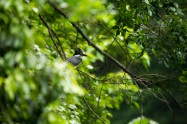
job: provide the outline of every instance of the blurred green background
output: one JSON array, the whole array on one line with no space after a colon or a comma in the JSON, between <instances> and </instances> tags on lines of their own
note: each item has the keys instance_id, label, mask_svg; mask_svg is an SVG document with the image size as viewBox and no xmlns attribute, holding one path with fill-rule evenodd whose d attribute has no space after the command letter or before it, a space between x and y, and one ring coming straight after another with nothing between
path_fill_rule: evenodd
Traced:
<instances>
[{"instance_id":1,"label":"blurred green background","mask_svg":"<svg viewBox=\"0 0 187 124\"><path fill-rule=\"evenodd\" d=\"M1 0L0 3L0 123L5 124L49 124L99 124L103 123L110 124L158 124L168 124L172 123L183 124L187 123L186 115L187 101L187 13L187 0L79 0L81 1L73 0ZM83 62L76 68L66 62L66 59L72 56L77 48L81 48L88 56L83 58ZM121 69L119 65L121 65L126 69ZM92 43L88 44L88 38Z\"/></svg>"}]
</instances>

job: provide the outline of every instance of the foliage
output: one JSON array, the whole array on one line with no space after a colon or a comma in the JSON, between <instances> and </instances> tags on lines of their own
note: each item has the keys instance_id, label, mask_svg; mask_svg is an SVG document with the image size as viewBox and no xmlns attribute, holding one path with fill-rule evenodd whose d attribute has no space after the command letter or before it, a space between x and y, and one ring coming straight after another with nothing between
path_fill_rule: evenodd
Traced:
<instances>
[{"instance_id":1,"label":"foliage","mask_svg":"<svg viewBox=\"0 0 187 124\"><path fill-rule=\"evenodd\" d=\"M135 119L134 119L130 122L127 124L137 124L141 123L146 124L158 124L158 123L154 121L144 117L141 118L139 117Z\"/></svg>"},{"instance_id":2,"label":"foliage","mask_svg":"<svg viewBox=\"0 0 187 124\"><path fill-rule=\"evenodd\" d=\"M119 109L124 102L141 113L138 115L142 117L128 123L137 123L141 120L144 124L153 122L151 117L143 117L143 109L142 105L146 100L148 94L167 105L169 109L174 104L181 108L186 108L187 93L186 86L187 79L186 75L187 67L186 63L187 53L187 23L180 5L177 1L169 0L162 1L158 0L83 0L79 1L75 0L54 0L50 2L47 0L24 0L20 1L10 0L1 0L0 3L0 93L0 123L57 123L62 124L69 123L73 124L86 123L110 123L113 116L112 109ZM88 56L83 59L83 63L76 68L65 61L65 58L69 58L73 53L76 48L81 48ZM112 56L129 71L122 71L120 67L104 54L90 45L72 23L77 24L90 40L103 51ZM54 6L63 12L63 14L56 10ZM166 71L162 71L164 65ZM178 97L181 93L182 97ZM174 96L170 92L175 94Z\"/></svg>"}]
</instances>

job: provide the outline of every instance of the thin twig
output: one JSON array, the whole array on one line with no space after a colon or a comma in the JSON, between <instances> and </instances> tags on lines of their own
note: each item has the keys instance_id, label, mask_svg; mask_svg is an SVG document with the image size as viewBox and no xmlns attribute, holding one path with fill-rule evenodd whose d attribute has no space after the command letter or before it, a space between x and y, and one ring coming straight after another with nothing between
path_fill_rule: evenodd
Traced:
<instances>
[{"instance_id":1,"label":"thin twig","mask_svg":"<svg viewBox=\"0 0 187 124\"><path fill-rule=\"evenodd\" d=\"M59 47L60 45L61 51L63 54L64 60L68 59L67 58L65 53L63 49L59 39L55 32L52 30L51 30L55 37L56 37Z\"/></svg>"},{"instance_id":2,"label":"thin twig","mask_svg":"<svg viewBox=\"0 0 187 124\"><path fill-rule=\"evenodd\" d=\"M172 113L173 121L175 121L175 117L174 112L171 107L170 108L169 102L165 102L169 109ZM161 95L164 100L165 98L165 101L167 101L164 95L160 92Z\"/></svg>"},{"instance_id":3,"label":"thin twig","mask_svg":"<svg viewBox=\"0 0 187 124\"><path fill-rule=\"evenodd\" d=\"M110 79L100 79L93 77L90 75L78 69L77 70L77 71L84 75L85 75L91 79L96 81L100 81L105 82L109 80L112 80Z\"/></svg>"},{"instance_id":4,"label":"thin twig","mask_svg":"<svg viewBox=\"0 0 187 124\"><path fill-rule=\"evenodd\" d=\"M111 56L107 53L102 50L89 39L88 37L76 23L70 21L67 15L60 10L60 9L56 7L56 5L48 0L48 3L60 14L69 21L72 25L82 36L87 42L87 43L97 50L98 52L106 57L114 63L119 67L125 72L131 76L133 78L137 78L137 75L136 75L130 71L123 65L117 60L113 57ZM143 81L141 82L148 83L144 81Z\"/></svg>"},{"instance_id":5,"label":"thin twig","mask_svg":"<svg viewBox=\"0 0 187 124\"><path fill-rule=\"evenodd\" d=\"M143 84L143 86L149 90L155 97L161 101L165 102L169 102L167 101L162 99L157 96L153 91L148 88L147 84L150 84L149 81L141 79L141 78L127 69L126 67L113 57L112 56L105 52L101 49L88 38L88 37L79 26L75 23L69 20L68 16L64 13L63 12L63 11L56 7L56 5L48 0L48 3L60 14L72 24L72 25L81 35L87 42L90 45L94 48L101 54L110 60L119 67L125 72L129 75L131 76L131 77L134 81L134 83L139 83ZM141 53L139 56L140 57L141 57L144 51L143 49ZM94 114L95 116L95 113L91 108L91 110ZM176 101L175 99L173 100L180 106ZM87 105L89 108L91 107L87 104ZM97 114L96 116L99 117ZM169 94L170 96L172 95L170 94ZM85 98L84 99L85 101Z\"/></svg>"},{"instance_id":6,"label":"thin twig","mask_svg":"<svg viewBox=\"0 0 187 124\"><path fill-rule=\"evenodd\" d=\"M122 50L124 51L125 54L127 54L128 52L127 52L128 51L123 48L123 46L118 42L119 39L122 42L123 42L122 39L119 38L118 36L114 36L114 34L107 27L106 25L103 26L100 22L98 24L99 24L99 26L101 26L103 28L111 34L114 40L117 42L118 45L121 47ZM128 47L128 46L125 46ZM129 54L128 55L129 55ZM130 57L130 56L129 56Z\"/></svg>"},{"instance_id":7,"label":"thin twig","mask_svg":"<svg viewBox=\"0 0 187 124\"><path fill-rule=\"evenodd\" d=\"M87 102L84 96L83 95L83 99L89 109L103 124L107 124L106 123L101 117L96 114Z\"/></svg>"},{"instance_id":8,"label":"thin twig","mask_svg":"<svg viewBox=\"0 0 187 124\"><path fill-rule=\"evenodd\" d=\"M98 110L101 97L102 91L104 84L104 82L102 82L100 90L98 99L97 104L97 108L96 106L97 110Z\"/></svg>"},{"instance_id":9,"label":"thin twig","mask_svg":"<svg viewBox=\"0 0 187 124\"><path fill-rule=\"evenodd\" d=\"M45 20L41 14L39 14L39 16L42 21L47 28L50 36L54 44L57 51L63 60L66 60L66 56L61 45L60 46L60 41L55 33L50 27ZM53 35L54 35L58 42L58 44L56 42L54 38L53 39ZM59 45L61 49L62 53L60 51L58 47L58 45L59 43ZM63 56L62 54L63 52Z\"/></svg>"},{"instance_id":10,"label":"thin twig","mask_svg":"<svg viewBox=\"0 0 187 124\"><path fill-rule=\"evenodd\" d=\"M162 87L160 87L165 93L169 95L169 96L172 100L176 106L180 108L181 106L180 105L171 93L166 89Z\"/></svg>"}]
</instances>

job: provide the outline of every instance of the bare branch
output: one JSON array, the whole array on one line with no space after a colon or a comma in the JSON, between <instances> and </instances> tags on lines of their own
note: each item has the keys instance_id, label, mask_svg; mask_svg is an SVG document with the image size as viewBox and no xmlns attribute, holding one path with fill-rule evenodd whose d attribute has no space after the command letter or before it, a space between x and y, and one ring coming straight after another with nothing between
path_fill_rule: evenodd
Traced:
<instances>
[{"instance_id":1,"label":"bare branch","mask_svg":"<svg viewBox=\"0 0 187 124\"><path fill-rule=\"evenodd\" d=\"M123 65L117 60L113 57L111 56L107 53L102 50L89 39L88 37L81 29L76 23L70 21L67 15L60 10L60 9L56 7L56 5L48 0L49 4L60 14L69 21L72 25L82 36L87 42L87 43L97 50L98 52L106 57L114 63L119 67L125 72L131 76L133 78L137 78L137 76L133 73L131 72Z\"/></svg>"},{"instance_id":2,"label":"bare branch","mask_svg":"<svg viewBox=\"0 0 187 124\"><path fill-rule=\"evenodd\" d=\"M63 60L66 60L66 56L64 51L63 50L62 45L61 47L60 41L56 34L55 33L50 27L44 19L42 15L40 13L39 16L42 21L47 28L50 36L54 44L57 51ZM54 35L58 42L58 45L54 38L53 35ZM61 49L61 52L58 47L59 45ZM63 52L63 56L62 54Z\"/></svg>"},{"instance_id":3,"label":"bare branch","mask_svg":"<svg viewBox=\"0 0 187 124\"><path fill-rule=\"evenodd\" d=\"M87 102L84 96L83 95L83 99L87 106L94 115L104 124L106 124L104 120L101 120L103 119L99 117L93 110Z\"/></svg>"},{"instance_id":4,"label":"bare branch","mask_svg":"<svg viewBox=\"0 0 187 124\"><path fill-rule=\"evenodd\" d=\"M115 64L120 68L126 73L131 76L131 77L134 81L134 83L138 84L139 86L139 84L143 86L149 90L150 90L150 91L155 97L161 101L166 102L168 102L164 99L162 99L157 96L153 91L148 88L148 85L151 85L151 82L148 80L143 79L130 71L122 64L117 60L113 57L107 53L105 52L101 49L88 38L88 37L79 26L75 23L69 20L68 16L60 9L53 3L48 0L48 3L60 14L71 23L73 27L77 30L78 34L79 32L83 38L87 41L88 45L92 46L96 50L101 54L107 58ZM143 49L142 51L138 57L139 58L143 55L144 51ZM175 99L174 98L175 103L177 103ZM162 80L160 81L158 82L160 82L164 81ZM158 86L158 87L162 88L159 86ZM170 95L171 97L171 94Z\"/></svg>"}]
</instances>

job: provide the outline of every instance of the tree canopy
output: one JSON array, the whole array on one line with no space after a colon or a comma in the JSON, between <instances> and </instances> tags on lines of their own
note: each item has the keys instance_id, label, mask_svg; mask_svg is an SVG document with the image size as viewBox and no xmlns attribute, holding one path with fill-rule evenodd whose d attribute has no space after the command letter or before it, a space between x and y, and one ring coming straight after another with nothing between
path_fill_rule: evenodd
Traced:
<instances>
[{"instance_id":1,"label":"tree canopy","mask_svg":"<svg viewBox=\"0 0 187 124\"><path fill-rule=\"evenodd\" d=\"M21 123L30 124L38 123L39 124L67 124L107 123L120 124L124 123L135 124L140 123L144 124L155 123L187 123L185 117L187 106L187 22L186 18L187 0L69 0L1 0L0 3L0 123L7 124ZM72 56L77 48L81 48L88 56L83 58L82 63L76 68L65 60Z\"/></svg>"}]
</instances>

